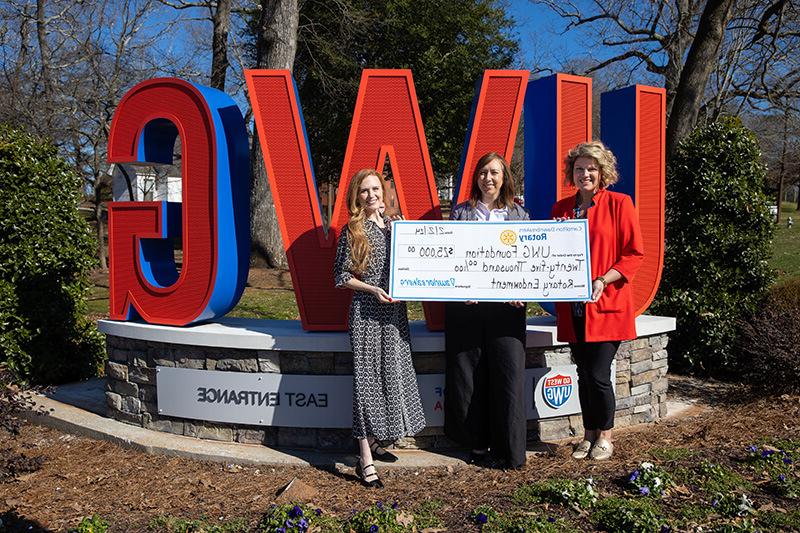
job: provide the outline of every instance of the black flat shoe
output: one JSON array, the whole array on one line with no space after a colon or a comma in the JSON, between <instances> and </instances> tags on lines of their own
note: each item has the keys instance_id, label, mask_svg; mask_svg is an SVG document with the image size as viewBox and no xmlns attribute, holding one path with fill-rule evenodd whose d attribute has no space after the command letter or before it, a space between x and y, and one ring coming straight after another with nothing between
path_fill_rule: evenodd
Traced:
<instances>
[{"instance_id":1,"label":"black flat shoe","mask_svg":"<svg viewBox=\"0 0 800 533\"><path fill-rule=\"evenodd\" d=\"M360 458L357 462L355 470L362 483L369 488L377 488L381 489L385 487L379 478L373 464L370 464L363 467L361 465L361 461Z\"/></svg>"},{"instance_id":2,"label":"black flat shoe","mask_svg":"<svg viewBox=\"0 0 800 533\"><path fill-rule=\"evenodd\" d=\"M380 446L377 440L370 443L370 449L372 453L373 459L383 462L389 463L393 463L397 461L398 457Z\"/></svg>"}]
</instances>

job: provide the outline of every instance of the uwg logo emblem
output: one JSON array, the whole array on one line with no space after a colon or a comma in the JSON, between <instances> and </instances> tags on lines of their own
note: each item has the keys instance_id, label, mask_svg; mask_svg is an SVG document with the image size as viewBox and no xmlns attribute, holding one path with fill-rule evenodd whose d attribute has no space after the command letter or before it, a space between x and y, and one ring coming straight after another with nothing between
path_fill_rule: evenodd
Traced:
<instances>
[{"instance_id":1,"label":"uwg logo emblem","mask_svg":"<svg viewBox=\"0 0 800 533\"><path fill-rule=\"evenodd\" d=\"M557 409L564 405L570 398L573 390L573 381L571 376L559 374L545 379L542 388L542 392L545 403L553 409Z\"/></svg>"},{"instance_id":2,"label":"uwg logo emblem","mask_svg":"<svg viewBox=\"0 0 800 533\"><path fill-rule=\"evenodd\" d=\"M246 281L249 263L248 144L246 124L235 102L224 93L175 78L146 80L132 88L120 101L110 128L108 162L138 164L171 163L175 138L182 138L183 202L114 202L109 206L110 318L117 320L141 319L156 324L185 325L225 315L238 301ZM290 71L250 69L244 73L303 327L308 330L346 330L350 293L334 288L332 269L336 240L348 217L344 193L337 196L329 230L326 234L301 107ZM548 219L553 202L575 192L562 184L564 154L576 144L592 139L592 79L560 74L529 82L529 71L486 71L477 87L457 177L453 203L468 199L472 169L483 154L494 150L510 161L523 109L525 118L525 203L533 219ZM405 70L363 70L338 188L346 192L352 174L369 166L381 171L388 157L401 209L407 219L441 219L439 200L411 71ZM658 289L663 261L664 231L664 152L665 90L637 85L602 95L601 138L617 154L622 180L614 189L629 194L636 205L643 232L646 258L632 285L638 314L647 308ZM429 329L443 328L443 304L424 304ZM173 240L180 238L183 244L183 267L178 272L173 259Z\"/></svg>"}]
</instances>

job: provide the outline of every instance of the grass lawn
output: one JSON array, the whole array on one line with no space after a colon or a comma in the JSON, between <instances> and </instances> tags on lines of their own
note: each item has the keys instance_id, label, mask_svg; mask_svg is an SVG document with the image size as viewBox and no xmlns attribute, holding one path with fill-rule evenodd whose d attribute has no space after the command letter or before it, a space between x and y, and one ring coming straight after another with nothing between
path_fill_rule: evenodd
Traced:
<instances>
[{"instance_id":1,"label":"grass lawn","mask_svg":"<svg viewBox=\"0 0 800 533\"><path fill-rule=\"evenodd\" d=\"M781 212L781 224L776 227L773 243L773 255L769 265L777 271L777 282L785 281L793 277L800 277L800 211L796 211L796 203L783 202ZM791 228L787 228L786 221L790 215L796 224Z\"/></svg>"},{"instance_id":2,"label":"grass lawn","mask_svg":"<svg viewBox=\"0 0 800 533\"><path fill-rule=\"evenodd\" d=\"M225 316L286 320L299 320L299 314L293 290L289 289L269 289L250 287L246 287L240 300L234 309ZM108 314L108 287L100 285L93 285L90 289L87 305L89 315L94 319L106 318ZM423 320L424 316L421 302L409 302L408 307L409 320Z\"/></svg>"}]
</instances>

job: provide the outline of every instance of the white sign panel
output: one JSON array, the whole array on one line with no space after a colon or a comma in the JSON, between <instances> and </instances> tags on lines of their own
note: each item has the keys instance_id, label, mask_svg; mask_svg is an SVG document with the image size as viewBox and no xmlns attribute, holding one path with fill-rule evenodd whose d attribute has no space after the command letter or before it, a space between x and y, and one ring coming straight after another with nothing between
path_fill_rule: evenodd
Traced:
<instances>
[{"instance_id":1,"label":"white sign panel","mask_svg":"<svg viewBox=\"0 0 800 533\"><path fill-rule=\"evenodd\" d=\"M394 221L391 259L390 296L397 300L492 301L588 301L591 294L590 256L588 238L588 224L586 220L570 220L562 222L542 221L483 222L451 221Z\"/></svg>"},{"instance_id":2,"label":"white sign panel","mask_svg":"<svg viewBox=\"0 0 800 533\"><path fill-rule=\"evenodd\" d=\"M159 414L211 421L289 427L318 427L325 428L352 427L352 376L289 375L270 373L255 373L199 370L158 366L156 370L157 395Z\"/></svg>"},{"instance_id":3,"label":"white sign panel","mask_svg":"<svg viewBox=\"0 0 800 533\"><path fill-rule=\"evenodd\" d=\"M352 424L352 375L292 375L198 370L185 368L157 367L157 393L159 414L193 419L254 425L319 428L349 428ZM525 398L527 419L533 419L572 415L580 412L577 388L577 377L574 364L555 367L526 369ZM444 398L445 376L441 374L419 374L417 379L427 425L432 428L444 426ZM612 384L614 371L612 364Z\"/></svg>"}]
</instances>

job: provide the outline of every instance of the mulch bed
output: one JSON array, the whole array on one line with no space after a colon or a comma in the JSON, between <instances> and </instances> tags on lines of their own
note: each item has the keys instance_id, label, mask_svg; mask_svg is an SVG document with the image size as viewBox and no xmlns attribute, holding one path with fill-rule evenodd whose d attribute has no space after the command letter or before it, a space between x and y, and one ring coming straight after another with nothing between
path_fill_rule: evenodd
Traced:
<instances>
[{"instance_id":1,"label":"mulch bed","mask_svg":"<svg viewBox=\"0 0 800 533\"><path fill-rule=\"evenodd\" d=\"M48 428L26 425L18 438L0 435L0 448L40 459L41 469L0 482L0 514L5 513L7 528L11 517L26 530L65 530L76 526L83 517L97 513L112 524L112 531L143 531L153 518L162 515L225 521L243 517L255 524L275 500L276 491L295 476L318 490L312 504L341 517L375 503L399 501L401 508L409 508L426 499L440 499L445 505L440 513L449 531L477 530L468 520L467 513L479 504L489 504L500 510L512 508L511 491L524 483L555 477L594 478L601 493L621 492L616 481L643 460L652 459L651 450L666 447L688 447L712 460L729 461L746 446L765 437L800 439L800 396L787 396L751 399L733 396L736 388L672 376L671 394L699 395L699 400L708 400L706 409L695 409L696 414L618 432L614 459L601 463L571 460L568 444L556 446L553 455L533 457L521 471L488 470L468 465L419 469L383 469L381 473L387 488L381 491L367 489L358 484L351 473L307 467L238 466L143 454L103 441L77 437Z\"/></svg>"}]
</instances>

